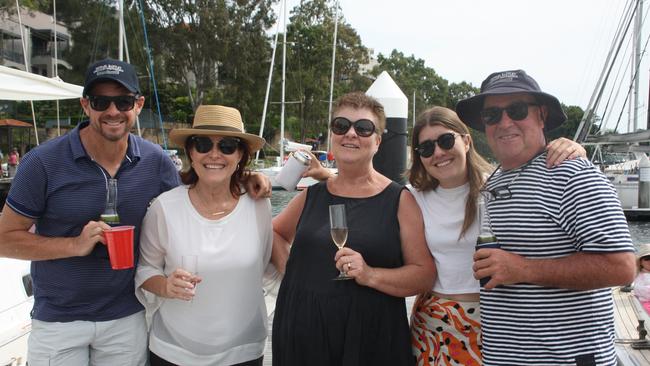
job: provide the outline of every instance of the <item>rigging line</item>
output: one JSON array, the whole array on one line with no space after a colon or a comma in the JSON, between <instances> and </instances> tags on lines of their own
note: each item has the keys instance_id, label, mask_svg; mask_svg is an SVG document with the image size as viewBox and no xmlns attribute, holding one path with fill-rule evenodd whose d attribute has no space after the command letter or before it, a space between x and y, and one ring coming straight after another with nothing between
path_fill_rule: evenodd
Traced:
<instances>
[{"instance_id":1,"label":"rigging line","mask_svg":"<svg viewBox=\"0 0 650 366\"><path fill-rule=\"evenodd\" d=\"M23 53L23 57L26 71L31 73L31 68L28 61L27 54L27 50L26 41L24 36L24 32L21 14L21 9L19 5L19 1L16 0L16 4L17 14L18 18L21 37L21 42ZM35 138L37 146L39 145L38 131L35 114L34 104L32 100L30 100L31 112L32 112L33 124L35 132Z\"/></svg>"},{"instance_id":2,"label":"rigging line","mask_svg":"<svg viewBox=\"0 0 650 366\"><path fill-rule=\"evenodd\" d=\"M99 46L99 37L102 27L103 29L103 24L105 16L106 7L102 5L98 5L99 9L99 18L97 24L98 25L95 29L92 50L90 59L90 63L97 59L97 57Z\"/></svg>"},{"instance_id":3,"label":"rigging line","mask_svg":"<svg viewBox=\"0 0 650 366\"><path fill-rule=\"evenodd\" d=\"M141 0L139 0L138 3L140 5L139 9L143 30L147 56L149 61L150 73L152 83L154 91L154 95L158 114L160 127L163 139L163 144L164 150L168 148L167 140L163 124L157 87L155 78L154 69L154 64L153 59L151 55L151 50L148 39L146 24L144 16L144 7Z\"/></svg>"},{"instance_id":4,"label":"rigging line","mask_svg":"<svg viewBox=\"0 0 650 366\"><path fill-rule=\"evenodd\" d=\"M267 110L270 93L270 89L272 80L273 69L274 65L277 46L278 41L279 29L280 22L278 21L276 27L276 31L272 48L272 55L269 70L268 76L265 96L260 127L259 137L263 137L263 132L265 124ZM260 148L256 153L255 161L259 159ZM282 10L283 1L280 4L280 14Z\"/></svg>"},{"instance_id":5,"label":"rigging line","mask_svg":"<svg viewBox=\"0 0 650 366\"><path fill-rule=\"evenodd\" d=\"M602 114L603 114L598 127L601 133L603 132L603 124L610 119L609 118L611 112L610 105L613 101L618 100L618 96L622 88L623 90L623 79L626 74L630 64L627 62L619 62L617 71L615 76L611 83L609 84L606 83L605 86L612 85L609 89L607 102L603 110ZM630 41L624 51L623 57L618 59L627 60L627 54L630 49ZM618 123L615 128L616 130ZM618 60L613 60L614 62ZM625 67L623 71L623 67Z\"/></svg>"},{"instance_id":6,"label":"rigging line","mask_svg":"<svg viewBox=\"0 0 650 366\"><path fill-rule=\"evenodd\" d=\"M617 58L624 40L624 36L628 31L634 17L636 11L636 7L631 7L631 2L630 4L631 10L627 11L632 13L627 20L627 26L619 28L622 32L624 28L624 33L617 32L609 52L604 66L600 76L585 113L584 113L574 138L578 142L583 142L586 138L593 122L593 118L594 112L603 94L605 86L605 82L608 78L614 65L614 62ZM620 40L617 47L616 42L620 35ZM622 26L625 22L622 18L621 24Z\"/></svg>"},{"instance_id":7,"label":"rigging line","mask_svg":"<svg viewBox=\"0 0 650 366\"><path fill-rule=\"evenodd\" d=\"M595 87L575 135L573 139L579 142L583 141L589 136L594 122L595 112L602 98L602 95L606 87L609 75L617 57L614 53L617 45L620 46L624 38L622 33L626 19L631 18L629 14L636 8L631 5L633 0L629 0L626 7L619 18L619 23L612 39L610 48L607 55L606 59Z\"/></svg>"},{"instance_id":8,"label":"rigging line","mask_svg":"<svg viewBox=\"0 0 650 366\"><path fill-rule=\"evenodd\" d=\"M613 83L612 90L617 90L613 100L618 100L619 93L624 89L623 84L625 75L627 75L630 64L629 62L621 62L619 66L621 67L625 64L625 69L622 74L619 82L619 78L618 73ZM634 81L632 81L629 84L626 97L623 102L614 130L617 131L621 121L622 121L622 116L628 104L628 102L630 91L634 86ZM629 38L622 60L628 60L627 54L630 53L630 57L634 56L634 47L631 46L635 39ZM641 60L640 58L635 67L635 73L631 79L634 80L637 76ZM603 118L599 126L602 133L602 126L609 118L609 111L607 114L607 118ZM646 39L642 53L645 53L648 43L648 39ZM643 24L647 16L647 12L642 21ZM610 94L610 99L612 99ZM609 106L609 99L608 104Z\"/></svg>"},{"instance_id":9,"label":"rigging line","mask_svg":"<svg viewBox=\"0 0 650 366\"><path fill-rule=\"evenodd\" d=\"M633 82L630 82L624 103L624 106L627 104L627 100L629 99L631 89L632 89L634 85ZM634 76L633 74L633 79L637 77L638 77L639 67L641 62L640 58L636 66ZM618 119L616 126L617 129L622 117L624 111L624 107L622 106ZM650 40L650 35L649 35L645 42L642 53L643 53L644 55L648 45L648 41ZM630 132L635 132L633 131L627 131Z\"/></svg>"}]
</instances>

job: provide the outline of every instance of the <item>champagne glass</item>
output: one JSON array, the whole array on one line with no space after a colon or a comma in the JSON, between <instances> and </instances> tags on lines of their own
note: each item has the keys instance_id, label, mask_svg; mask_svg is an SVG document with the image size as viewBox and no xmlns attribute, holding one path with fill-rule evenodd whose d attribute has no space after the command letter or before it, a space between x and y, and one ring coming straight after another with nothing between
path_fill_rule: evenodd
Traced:
<instances>
[{"instance_id":1,"label":"champagne glass","mask_svg":"<svg viewBox=\"0 0 650 366\"><path fill-rule=\"evenodd\" d=\"M329 205L330 229L331 235L334 243L340 251L345 245L348 234L348 230L346 216L345 205L341 204ZM342 270L341 270L338 277L334 278L334 280L343 280L352 279Z\"/></svg>"},{"instance_id":2,"label":"champagne glass","mask_svg":"<svg viewBox=\"0 0 650 366\"><path fill-rule=\"evenodd\" d=\"M185 271L189 272L193 276L198 275L198 255L182 255L182 261L181 266ZM191 282L195 287L197 283L193 278L190 282ZM189 301L193 303L193 298ZM196 286L194 289L196 291Z\"/></svg>"}]
</instances>

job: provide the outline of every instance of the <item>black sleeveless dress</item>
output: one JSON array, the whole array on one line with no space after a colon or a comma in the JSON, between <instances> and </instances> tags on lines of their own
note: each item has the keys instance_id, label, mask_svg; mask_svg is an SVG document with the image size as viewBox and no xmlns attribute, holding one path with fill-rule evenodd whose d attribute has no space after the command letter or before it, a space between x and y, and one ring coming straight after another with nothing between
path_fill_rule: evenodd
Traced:
<instances>
[{"instance_id":1,"label":"black sleeveless dress","mask_svg":"<svg viewBox=\"0 0 650 366\"><path fill-rule=\"evenodd\" d=\"M403 186L393 182L379 194L366 198L351 198L335 196L329 193L326 183L322 182L309 188L288 261L285 275L280 288L275 311L272 335L273 366L347 366L376 365L397 366L414 364L410 343L410 336L404 298L394 297L368 287L358 285L354 280L334 281L339 272L335 266L334 257L337 250L330 236L328 206L332 204L345 204L349 231L346 245L362 254L367 264L373 267L393 268L403 266L397 214L399 199Z\"/></svg>"}]
</instances>

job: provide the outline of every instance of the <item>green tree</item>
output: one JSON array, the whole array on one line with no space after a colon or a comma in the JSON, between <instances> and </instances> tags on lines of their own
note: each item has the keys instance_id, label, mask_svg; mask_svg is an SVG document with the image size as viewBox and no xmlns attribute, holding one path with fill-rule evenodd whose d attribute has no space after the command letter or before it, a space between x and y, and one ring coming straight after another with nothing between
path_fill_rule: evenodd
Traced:
<instances>
[{"instance_id":1,"label":"green tree","mask_svg":"<svg viewBox=\"0 0 650 366\"><path fill-rule=\"evenodd\" d=\"M567 115L567 119L565 123L553 130L547 133L547 137L549 141L560 137L565 137L571 139L574 137L581 120L585 112L580 107L576 106L567 106L562 103L562 108Z\"/></svg>"},{"instance_id":2,"label":"green tree","mask_svg":"<svg viewBox=\"0 0 650 366\"><path fill-rule=\"evenodd\" d=\"M479 93L480 89L471 85L472 84L463 81L459 83L454 83L450 84L449 89L449 93L447 101L447 105L450 108L455 109L456 104L461 100L471 97Z\"/></svg>"},{"instance_id":3,"label":"green tree","mask_svg":"<svg viewBox=\"0 0 650 366\"><path fill-rule=\"evenodd\" d=\"M270 0L241 0L237 1L217 0L192 1L186 0L171 0L165 1L147 0L145 6L151 28L151 36L156 54L164 58L165 75L169 81L180 84L180 89L185 89L194 109L201 103L216 103L233 105L240 109L245 119L250 120L257 116L261 110L261 95L259 90L264 90L263 86L266 72L269 48L265 30L271 26L274 19Z\"/></svg>"},{"instance_id":4,"label":"green tree","mask_svg":"<svg viewBox=\"0 0 650 366\"><path fill-rule=\"evenodd\" d=\"M379 55L377 59L378 65L374 67L373 74L377 75L386 70L409 99L409 104L413 105L413 93L415 90L415 96L416 116L425 109L435 105L442 106L447 106L447 101L449 93L449 88L447 80L438 75L434 69L426 66L424 60L417 58L413 55L407 57L401 52L397 50L393 50L389 56ZM413 109L409 107L409 112L408 120L412 120Z\"/></svg>"},{"instance_id":5,"label":"green tree","mask_svg":"<svg viewBox=\"0 0 650 366\"><path fill-rule=\"evenodd\" d=\"M326 132L328 123L328 107L330 82L335 9L333 1L321 0L303 1L291 11L290 23L287 30L287 61L286 100L301 102L286 110L302 121L297 125L292 125L295 137L299 134L302 142L307 135L314 137ZM340 12L337 33L334 85L333 99L350 90L351 85L346 81L352 76L358 75L359 66L368 62L368 50L364 47L358 34L345 20ZM274 72L273 100L279 99L281 78L281 63L277 62ZM281 56L281 49L279 45L276 57ZM280 108L274 108L275 116Z\"/></svg>"}]
</instances>

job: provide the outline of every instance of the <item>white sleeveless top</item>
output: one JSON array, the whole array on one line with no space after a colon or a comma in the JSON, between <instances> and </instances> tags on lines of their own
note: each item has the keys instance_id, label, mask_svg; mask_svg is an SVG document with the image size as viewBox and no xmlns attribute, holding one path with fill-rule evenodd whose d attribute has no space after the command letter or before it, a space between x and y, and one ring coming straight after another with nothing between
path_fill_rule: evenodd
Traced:
<instances>
[{"instance_id":1,"label":"white sleeveless top","mask_svg":"<svg viewBox=\"0 0 650 366\"><path fill-rule=\"evenodd\" d=\"M479 281L474 279L472 269L474 252L479 229L477 220L470 226L463 237L459 239L464 219L466 202L469 192L469 183L450 189L439 187L434 190L424 191L418 191L410 185L406 186L414 196L423 214L427 244L434 258L437 270L437 277L432 291L445 294L479 293Z\"/></svg>"}]
</instances>

